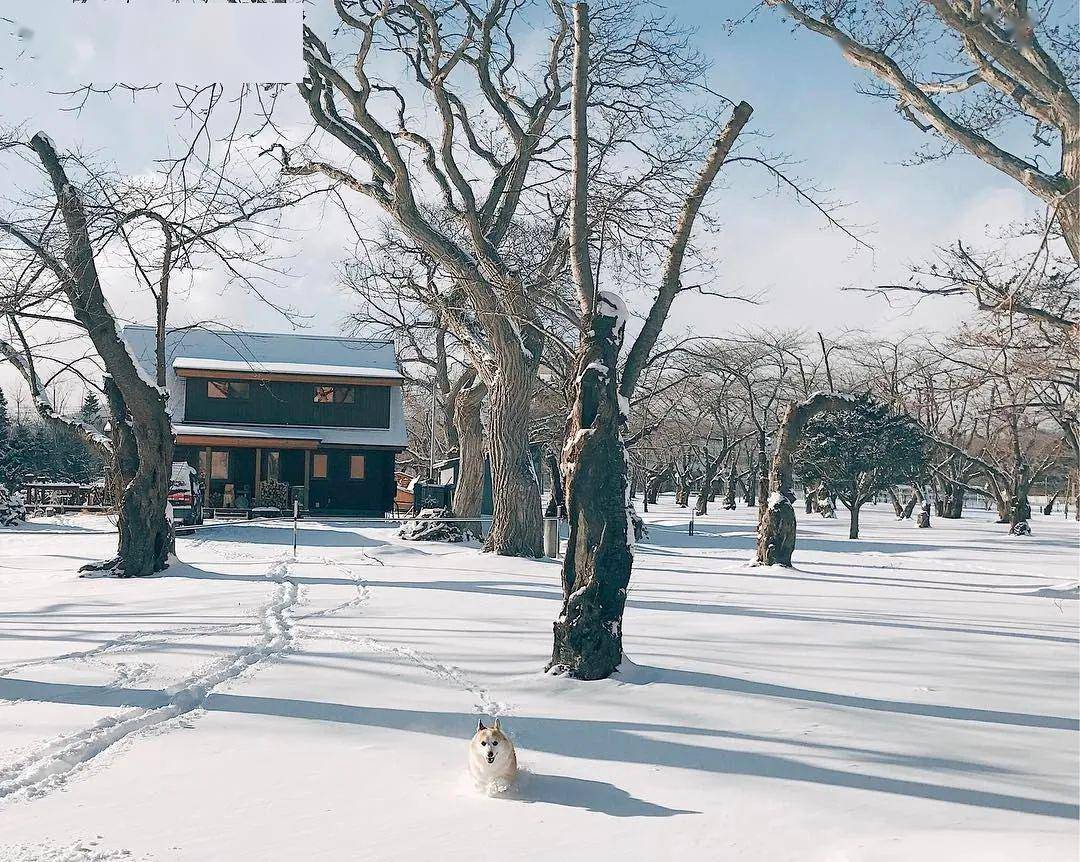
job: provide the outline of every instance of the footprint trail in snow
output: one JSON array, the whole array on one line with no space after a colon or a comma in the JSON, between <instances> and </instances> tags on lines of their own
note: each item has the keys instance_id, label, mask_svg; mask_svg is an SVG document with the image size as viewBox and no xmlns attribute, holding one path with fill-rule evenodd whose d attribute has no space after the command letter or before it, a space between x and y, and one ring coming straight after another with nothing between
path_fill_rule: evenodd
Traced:
<instances>
[{"instance_id":1,"label":"footprint trail in snow","mask_svg":"<svg viewBox=\"0 0 1080 862\"><path fill-rule=\"evenodd\" d=\"M261 635L256 643L217 661L162 693L165 700L162 706L130 709L120 714L103 719L90 727L49 743L35 753L0 769L0 800L18 794L33 797L40 796L62 785L68 777L103 752L135 733L161 725L201 706L213 689L239 676L248 668L289 651L294 643L294 611L298 596L298 585L289 578L289 562L279 560L265 575L276 584L269 600L261 609L259 621Z\"/></svg>"}]
</instances>

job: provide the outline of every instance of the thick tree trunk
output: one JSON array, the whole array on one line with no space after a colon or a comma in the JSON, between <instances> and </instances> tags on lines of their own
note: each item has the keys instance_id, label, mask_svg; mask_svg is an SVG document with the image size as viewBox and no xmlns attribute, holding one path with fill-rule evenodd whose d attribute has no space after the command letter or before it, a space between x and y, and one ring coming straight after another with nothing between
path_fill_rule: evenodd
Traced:
<instances>
[{"instance_id":1,"label":"thick tree trunk","mask_svg":"<svg viewBox=\"0 0 1080 862\"><path fill-rule=\"evenodd\" d=\"M945 496L939 508L939 516L948 519L961 519L963 515L964 495L966 489L954 482L949 481L944 483Z\"/></svg>"},{"instance_id":2,"label":"thick tree trunk","mask_svg":"<svg viewBox=\"0 0 1080 862\"><path fill-rule=\"evenodd\" d=\"M911 495L904 507L902 515L903 519L908 519L911 517L915 507L921 498L919 491L914 489Z\"/></svg>"},{"instance_id":3,"label":"thick tree trunk","mask_svg":"<svg viewBox=\"0 0 1080 862\"><path fill-rule=\"evenodd\" d=\"M688 507L690 489L686 483L680 481L675 490L675 502L678 507L683 508Z\"/></svg>"},{"instance_id":4,"label":"thick tree trunk","mask_svg":"<svg viewBox=\"0 0 1080 862\"><path fill-rule=\"evenodd\" d=\"M1011 534L1025 534L1030 533L1030 526L1026 523L1030 521L1032 512L1028 497L1029 493L1029 483L1025 469L1022 476L1015 484L1008 503L1008 516ZM1019 527L1024 524L1024 528Z\"/></svg>"},{"instance_id":5,"label":"thick tree trunk","mask_svg":"<svg viewBox=\"0 0 1080 862\"><path fill-rule=\"evenodd\" d=\"M756 491L759 522L764 516L770 494L770 488L768 471L769 467L767 448L767 434L762 428L758 434L757 470Z\"/></svg>"},{"instance_id":6,"label":"thick tree trunk","mask_svg":"<svg viewBox=\"0 0 1080 862\"><path fill-rule=\"evenodd\" d=\"M545 513L545 518L557 518L565 521L567 516L566 510L565 493L561 469L560 460L552 451L547 454L547 461L552 484L551 491Z\"/></svg>"},{"instance_id":7,"label":"thick tree trunk","mask_svg":"<svg viewBox=\"0 0 1080 862\"><path fill-rule=\"evenodd\" d=\"M670 468L654 475L647 481L645 489L645 499L648 504L656 504L663 485L670 473Z\"/></svg>"},{"instance_id":8,"label":"thick tree trunk","mask_svg":"<svg viewBox=\"0 0 1080 862\"><path fill-rule=\"evenodd\" d=\"M748 507L755 507L757 504L757 497L756 495L757 485L753 471L744 482L743 489L743 496L744 504Z\"/></svg>"},{"instance_id":9,"label":"thick tree trunk","mask_svg":"<svg viewBox=\"0 0 1080 862\"><path fill-rule=\"evenodd\" d=\"M859 501L854 501L850 507L849 534L849 539L859 539L859 516L862 503Z\"/></svg>"},{"instance_id":10,"label":"thick tree trunk","mask_svg":"<svg viewBox=\"0 0 1080 862\"><path fill-rule=\"evenodd\" d=\"M65 257L72 277L60 279L76 320L84 327L114 386L118 415L125 418L120 424L129 424L138 463L119 500L119 541L116 559L82 567L87 571L101 571L123 577L148 576L166 567L172 544L172 526L165 517L173 448L170 422L166 410L166 392L145 379L121 339L116 322L103 295L82 201L68 178L53 145L46 136L38 132L30 143L49 175L64 222L68 241ZM130 472L130 441L125 442L128 460L124 469Z\"/></svg>"},{"instance_id":11,"label":"thick tree trunk","mask_svg":"<svg viewBox=\"0 0 1080 862\"><path fill-rule=\"evenodd\" d=\"M899 519L903 518L903 507L900 501L897 489L894 487L890 487L886 489L886 493L893 508L895 517Z\"/></svg>"},{"instance_id":12,"label":"thick tree trunk","mask_svg":"<svg viewBox=\"0 0 1080 862\"><path fill-rule=\"evenodd\" d=\"M852 397L833 393L816 393L805 400L788 406L776 435L776 441L771 470L772 496L759 519L757 546L757 563L763 565L779 565L791 567L796 538L796 521L793 503L795 498L793 488L793 458L806 424L819 413L850 410L856 401Z\"/></svg>"},{"instance_id":13,"label":"thick tree trunk","mask_svg":"<svg viewBox=\"0 0 1080 862\"><path fill-rule=\"evenodd\" d=\"M723 506L724 510L736 510L736 500L738 473L737 472L737 459L733 458L727 475L726 490Z\"/></svg>"},{"instance_id":14,"label":"thick tree trunk","mask_svg":"<svg viewBox=\"0 0 1080 862\"><path fill-rule=\"evenodd\" d=\"M606 678L622 661L622 618L633 561L631 548L633 533L615 373L622 339L623 314L621 300L601 293L591 327L580 347L577 365L578 388L568 428L567 443L563 454L570 533L562 571L563 609L554 626L554 645L548 669L586 680Z\"/></svg>"},{"instance_id":15,"label":"thick tree trunk","mask_svg":"<svg viewBox=\"0 0 1080 862\"><path fill-rule=\"evenodd\" d=\"M453 511L456 518L471 519L461 525L462 529L470 531L478 538L484 537L482 523L479 519L482 510L485 467L484 436L482 420L482 406L488 387L472 372L468 372L471 379L459 388L453 402L453 426L459 453L459 467L453 502Z\"/></svg>"},{"instance_id":16,"label":"thick tree trunk","mask_svg":"<svg viewBox=\"0 0 1080 862\"><path fill-rule=\"evenodd\" d=\"M484 550L507 556L538 557L542 555L542 516L538 482L528 445L531 376L523 357L508 357L499 361L499 369L490 387L489 408L489 437L493 507L492 525Z\"/></svg>"},{"instance_id":17,"label":"thick tree trunk","mask_svg":"<svg viewBox=\"0 0 1080 862\"><path fill-rule=\"evenodd\" d=\"M110 455L110 483L112 495L118 512L122 509L121 504L127 488L135 478L138 468L138 452L125 404L110 375L103 375L103 390L111 421L111 433L112 449Z\"/></svg>"}]
</instances>

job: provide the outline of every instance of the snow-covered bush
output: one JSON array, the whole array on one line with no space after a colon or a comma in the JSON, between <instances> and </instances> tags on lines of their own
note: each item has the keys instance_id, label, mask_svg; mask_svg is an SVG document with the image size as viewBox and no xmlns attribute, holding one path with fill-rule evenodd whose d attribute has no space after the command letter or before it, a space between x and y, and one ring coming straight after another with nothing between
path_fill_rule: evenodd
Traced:
<instances>
[{"instance_id":1,"label":"snow-covered bush","mask_svg":"<svg viewBox=\"0 0 1080 862\"><path fill-rule=\"evenodd\" d=\"M21 491L11 495L5 485L0 485L0 526L15 526L27 520L27 513L24 499Z\"/></svg>"},{"instance_id":2,"label":"snow-covered bush","mask_svg":"<svg viewBox=\"0 0 1080 862\"><path fill-rule=\"evenodd\" d=\"M451 516L449 510L442 508L437 509L424 509L419 512L415 520L408 521L398 530L398 536L404 540L459 542L473 538L472 534L462 530L459 524L443 520Z\"/></svg>"}]
</instances>

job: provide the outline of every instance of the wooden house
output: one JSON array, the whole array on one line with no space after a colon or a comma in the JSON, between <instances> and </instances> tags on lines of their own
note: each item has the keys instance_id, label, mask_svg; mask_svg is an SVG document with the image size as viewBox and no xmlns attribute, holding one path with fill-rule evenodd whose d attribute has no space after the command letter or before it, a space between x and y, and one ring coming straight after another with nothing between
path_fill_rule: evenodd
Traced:
<instances>
[{"instance_id":1,"label":"wooden house","mask_svg":"<svg viewBox=\"0 0 1080 862\"><path fill-rule=\"evenodd\" d=\"M295 498L303 509L316 513L343 515L381 515L394 509L396 454L407 446L399 367L393 342L336 337L192 329L169 331L166 340L166 368L177 461L186 461L198 470L205 484L208 507L244 510L256 506L261 484L271 480L288 486L288 506ZM153 327L127 326L123 337L149 377L155 375L155 335Z\"/></svg>"}]
</instances>

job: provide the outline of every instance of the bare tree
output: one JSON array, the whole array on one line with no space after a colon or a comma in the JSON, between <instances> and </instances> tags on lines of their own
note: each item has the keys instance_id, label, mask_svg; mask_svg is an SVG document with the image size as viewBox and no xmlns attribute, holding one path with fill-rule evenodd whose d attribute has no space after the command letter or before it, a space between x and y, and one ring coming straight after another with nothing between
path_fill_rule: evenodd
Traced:
<instances>
[{"instance_id":1,"label":"bare tree","mask_svg":"<svg viewBox=\"0 0 1080 862\"><path fill-rule=\"evenodd\" d=\"M856 402L852 396L819 392L802 401L790 404L786 409L779 427L771 467L770 482L773 492L760 514L757 543L757 563L763 565L778 565L790 567L796 541L796 520L793 505L795 498L793 482L793 466L795 454L806 426L814 417L826 412L840 412L852 409Z\"/></svg>"},{"instance_id":2,"label":"bare tree","mask_svg":"<svg viewBox=\"0 0 1080 862\"><path fill-rule=\"evenodd\" d=\"M940 152L923 154L926 159L963 150L1003 173L1045 202L1075 261L1080 263L1080 108L1076 96L1078 43L1074 7L1048 0L1035 12L1026 0L894 0L870 5L838 0L764 0L767 5L779 7L801 26L835 42L850 64L869 73L876 82L866 92L893 101L898 113L924 132L934 132L945 145ZM1008 148L1008 127L1016 120L1030 128L1032 147L1057 151L1056 169L1042 166L1043 159L1031 152Z\"/></svg>"},{"instance_id":3,"label":"bare tree","mask_svg":"<svg viewBox=\"0 0 1080 862\"><path fill-rule=\"evenodd\" d=\"M11 201L13 215L0 214L0 305L9 326L2 353L23 374L41 416L54 424L61 418L46 397L39 370L44 361L58 362L50 349L57 328L90 345L105 374L105 395L111 411L111 442L83 427L84 438L113 457L119 514L119 543L116 558L83 568L129 577L149 575L167 566L173 530L165 515L173 448L172 432L167 410L164 345L171 290L177 272L197 270L211 260L259 296L261 281L272 268L267 231L272 214L299 198L282 198L276 185L265 186L247 172L227 170L228 155L211 163L193 158L191 153L168 163L153 177L127 178L94 167L76 155L62 156L43 132L26 142L6 133L3 148L7 153L32 153L26 160L41 176L48 190ZM157 342L155 374L146 373L121 338L118 318L106 299L100 259L109 252L128 260L135 283L148 291L154 301ZM79 373L75 365L60 361L57 373Z\"/></svg>"},{"instance_id":4,"label":"bare tree","mask_svg":"<svg viewBox=\"0 0 1080 862\"><path fill-rule=\"evenodd\" d=\"M549 668L584 680L608 677L622 660L622 618L633 560L634 524L622 430L636 383L661 333L672 304L681 288L682 268L692 229L705 196L753 111L747 102L740 103L717 136L684 202L667 254L661 281L640 334L636 337L619 375L620 359L628 317L622 297L596 287L589 233L589 146L587 102L590 41L588 4L574 4L574 57L572 98L573 204L570 222L570 256L584 330L577 361L578 381L563 455L570 535L562 572L563 606L554 626L554 644Z\"/></svg>"},{"instance_id":5,"label":"bare tree","mask_svg":"<svg viewBox=\"0 0 1080 862\"><path fill-rule=\"evenodd\" d=\"M166 412L167 392L144 374L124 344L102 288L82 195L70 179L52 142L40 132L28 142L49 179L55 201L54 206L63 223L63 234L40 229L32 234L10 220L0 218L0 230L17 239L31 254L35 265L48 271L64 294L75 323L88 335L112 382L106 395L113 410L113 446L119 457L117 462L126 483L120 505L118 556L106 562L82 567L129 577L148 575L165 568L171 547L172 525L166 520L166 500L173 446L171 426ZM37 387L30 359L18 363L33 391ZM51 417L52 413L38 391L36 398L41 415ZM29 354L29 346L23 343L24 356ZM12 358L10 347L4 353Z\"/></svg>"}]
</instances>

